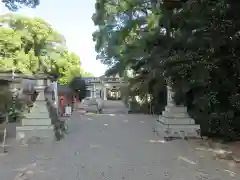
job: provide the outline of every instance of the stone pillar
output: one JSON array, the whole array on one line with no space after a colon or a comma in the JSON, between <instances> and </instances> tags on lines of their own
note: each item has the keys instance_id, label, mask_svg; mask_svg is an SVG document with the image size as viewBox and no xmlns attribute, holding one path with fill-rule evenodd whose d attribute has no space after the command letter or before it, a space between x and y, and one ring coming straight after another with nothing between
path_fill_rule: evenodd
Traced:
<instances>
[{"instance_id":1,"label":"stone pillar","mask_svg":"<svg viewBox=\"0 0 240 180\"><path fill-rule=\"evenodd\" d=\"M89 97L93 98L94 96L94 92L92 88L91 91L91 96Z\"/></svg>"},{"instance_id":2,"label":"stone pillar","mask_svg":"<svg viewBox=\"0 0 240 180\"><path fill-rule=\"evenodd\" d=\"M93 84L93 98L96 98L96 86L97 85Z\"/></svg>"},{"instance_id":3,"label":"stone pillar","mask_svg":"<svg viewBox=\"0 0 240 180\"><path fill-rule=\"evenodd\" d=\"M78 109L79 105L79 95L77 93L75 96L75 109Z\"/></svg>"},{"instance_id":4,"label":"stone pillar","mask_svg":"<svg viewBox=\"0 0 240 180\"><path fill-rule=\"evenodd\" d=\"M54 81L53 84L54 89L53 87L54 93L55 104L57 109L57 112L59 112L59 105L58 92L58 85L57 81Z\"/></svg>"},{"instance_id":5,"label":"stone pillar","mask_svg":"<svg viewBox=\"0 0 240 180\"><path fill-rule=\"evenodd\" d=\"M103 92L103 100L107 100L107 91L106 87L104 87Z\"/></svg>"},{"instance_id":6,"label":"stone pillar","mask_svg":"<svg viewBox=\"0 0 240 180\"><path fill-rule=\"evenodd\" d=\"M167 86L167 104L164 111L161 113L163 114L159 116L159 119L156 124L156 129L155 129L158 135L165 137L172 137L176 138L183 137L198 137L199 135L198 131L199 133L200 126L195 124L195 120L188 116L187 108L181 105L177 106L173 98L174 98L174 94L175 94L172 89L171 86Z\"/></svg>"},{"instance_id":7,"label":"stone pillar","mask_svg":"<svg viewBox=\"0 0 240 180\"><path fill-rule=\"evenodd\" d=\"M171 86L167 86L167 106L171 107L176 106L174 99L173 99L175 94L172 90Z\"/></svg>"},{"instance_id":8,"label":"stone pillar","mask_svg":"<svg viewBox=\"0 0 240 180\"><path fill-rule=\"evenodd\" d=\"M33 140L39 139L52 138L54 137L53 132L53 127L51 123L51 120L46 104L44 92L44 89L46 85L44 81L42 80L37 80L36 91L38 92L38 96L30 112L30 113L25 114L25 116L22 120L21 122L21 126L17 127L16 126L17 135L17 139L22 139L19 137L24 137L24 140L27 144L28 140L30 140L35 139Z\"/></svg>"}]
</instances>

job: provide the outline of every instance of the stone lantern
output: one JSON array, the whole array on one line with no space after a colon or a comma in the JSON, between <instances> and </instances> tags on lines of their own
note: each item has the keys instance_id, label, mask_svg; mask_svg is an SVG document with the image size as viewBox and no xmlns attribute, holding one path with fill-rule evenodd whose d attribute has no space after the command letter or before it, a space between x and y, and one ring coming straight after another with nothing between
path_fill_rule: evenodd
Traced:
<instances>
[{"instance_id":1,"label":"stone lantern","mask_svg":"<svg viewBox=\"0 0 240 180\"><path fill-rule=\"evenodd\" d=\"M21 126L17 127L17 139L21 139L21 137L24 137L25 141L24 140L25 144L29 140L33 138L35 139L52 138L53 136L53 128L49 114L46 104L44 92L45 89L50 83L48 76L42 73L40 73L35 76L31 77L35 80L35 84L34 89L35 90L37 95L36 100L33 104L33 106L30 111L30 112L26 114L24 118L22 119Z\"/></svg>"},{"instance_id":2,"label":"stone lantern","mask_svg":"<svg viewBox=\"0 0 240 180\"><path fill-rule=\"evenodd\" d=\"M185 107L182 105L177 105L174 100L174 96L175 94L173 90L172 89L171 85L167 85L167 104L164 111L162 113L159 117L158 121L156 123L156 127L155 129L157 134L167 139L178 138L198 138L199 136L200 125L195 124L195 120L190 117L187 111L187 107Z\"/></svg>"}]
</instances>

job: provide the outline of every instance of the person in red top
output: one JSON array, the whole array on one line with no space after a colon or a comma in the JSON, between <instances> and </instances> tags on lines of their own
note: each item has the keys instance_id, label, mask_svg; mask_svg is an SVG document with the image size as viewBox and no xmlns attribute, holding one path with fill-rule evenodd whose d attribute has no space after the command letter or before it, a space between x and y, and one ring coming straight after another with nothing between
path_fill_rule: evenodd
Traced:
<instances>
[{"instance_id":1,"label":"person in red top","mask_svg":"<svg viewBox=\"0 0 240 180\"><path fill-rule=\"evenodd\" d=\"M64 105L65 103L64 96L60 96L60 115L62 116L64 113L65 109Z\"/></svg>"}]
</instances>

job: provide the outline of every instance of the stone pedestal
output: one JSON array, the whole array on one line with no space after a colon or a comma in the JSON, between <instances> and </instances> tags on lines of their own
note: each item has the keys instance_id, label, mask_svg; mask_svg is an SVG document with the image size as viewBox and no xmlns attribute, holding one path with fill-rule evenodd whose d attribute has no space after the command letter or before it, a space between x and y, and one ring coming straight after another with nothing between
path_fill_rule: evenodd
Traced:
<instances>
[{"instance_id":1,"label":"stone pedestal","mask_svg":"<svg viewBox=\"0 0 240 180\"><path fill-rule=\"evenodd\" d=\"M47 139L54 137L53 131L53 127L51 123L51 119L50 119L48 110L46 106L46 103L44 94L44 90L45 86L41 84L37 84L39 85L36 88L36 90L39 94L32 108L30 113L27 113L23 119L22 118L21 126L16 127L17 135L17 139L25 142L26 143L31 139L42 139L49 138Z\"/></svg>"},{"instance_id":2,"label":"stone pedestal","mask_svg":"<svg viewBox=\"0 0 240 180\"><path fill-rule=\"evenodd\" d=\"M177 106L174 102L173 98L174 94L172 91L171 87L167 87L168 98L167 105L159 118L156 123L155 129L157 134L162 137L167 138L184 138L193 137L191 138L199 137L199 134L200 126L195 124L195 120L193 119L188 115L187 108L183 106Z\"/></svg>"}]
</instances>

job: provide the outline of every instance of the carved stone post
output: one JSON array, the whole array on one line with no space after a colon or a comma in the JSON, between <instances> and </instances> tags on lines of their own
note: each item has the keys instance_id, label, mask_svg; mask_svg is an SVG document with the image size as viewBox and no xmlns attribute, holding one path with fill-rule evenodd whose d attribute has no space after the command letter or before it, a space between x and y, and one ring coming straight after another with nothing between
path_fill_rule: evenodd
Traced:
<instances>
[{"instance_id":1,"label":"carved stone post","mask_svg":"<svg viewBox=\"0 0 240 180\"><path fill-rule=\"evenodd\" d=\"M168 85L167 88L167 106L176 106L174 99L173 99L175 94L172 90L171 86Z\"/></svg>"},{"instance_id":2,"label":"carved stone post","mask_svg":"<svg viewBox=\"0 0 240 180\"><path fill-rule=\"evenodd\" d=\"M175 104L174 97L174 93L170 85L168 85L167 88L167 104L164 111L163 110L162 115L159 116L159 120L156 124L156 128L155 129L158 135L162 136L166 138L172 137L176 138L189 137L198 137L199 135L198 131L199 133L200 126L195 124L195 120L188 116L187 108L183 106L179 106Z\"/></svg>"}]
</instances>

